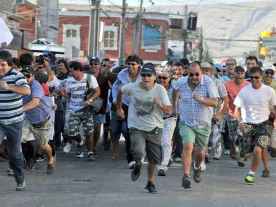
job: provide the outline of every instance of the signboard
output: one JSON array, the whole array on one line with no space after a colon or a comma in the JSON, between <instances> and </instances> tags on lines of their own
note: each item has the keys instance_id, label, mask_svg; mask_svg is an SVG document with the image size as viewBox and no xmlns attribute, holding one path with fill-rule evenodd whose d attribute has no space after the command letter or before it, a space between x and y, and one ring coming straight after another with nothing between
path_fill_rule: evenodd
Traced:
<instances>
[{"instance_id":1,"label":"signboard","mask_svg":"<svg viewBox=\"0 0 276 207\"><path fill-rule=\"evenodd\" d=\"M160 50L161 48L161 38L160 26L156 25L143 25L143 33L142 44L142 48L146 50Z\"/></svg>"}]
</instances>

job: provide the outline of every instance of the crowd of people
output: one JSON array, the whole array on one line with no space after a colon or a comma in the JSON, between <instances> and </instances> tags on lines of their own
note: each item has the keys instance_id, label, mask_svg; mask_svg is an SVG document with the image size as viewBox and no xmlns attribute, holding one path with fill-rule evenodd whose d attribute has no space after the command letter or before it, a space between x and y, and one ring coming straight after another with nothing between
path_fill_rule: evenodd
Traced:
<instances>
[{"instance_id":1,"label":"crowd of people","mask_svg":"<svg viewBox=\"0 0 276 207\"><path fill-rule=\"evenodd\" d=\"M252 161L249 171L244 178L245 184L254 184L260 161L264 166L262 177L270 177L269 154L275 156L275 149L270 145L273 134L276 104L274 73L274 67L264 68L255 56L246 57L245 67L239 66L234 58L228 58L223 66L205 62L190 62L185 59L170 63L166 67L160 68L151 63L143 63L142 59L136 55L131 55L125 60L125 65L115 66L108 58L101 60L96 57L89 58L89 64L61 59L52 61L50 56L43 55L35 58L29 53L22 54L17 60L8 51L0 50L0 154L9 160L8 174L15 177L18 192L26 188L24 170L31 170L39 159L47 158L46 174L53 174L58 163L57 151L71 155L70 151L75 150L77 158L95 161L99 139L103 141L104 150L112 150L112 160L119 160L119 140L124 137L126 160L131 171L131 180L136 181L140 176L144 160L148 160L148 182L145 188L150 193L157 193L155 183L156 175L165 177L172 162L181 160L183 164L182 187L189 190L192 186L191 174L196 184L202 181L202 174L211 158L220 159L224 154L236 160L238 167L244 167L247 159L251 157Z\"/></svg>"}]
</instances>

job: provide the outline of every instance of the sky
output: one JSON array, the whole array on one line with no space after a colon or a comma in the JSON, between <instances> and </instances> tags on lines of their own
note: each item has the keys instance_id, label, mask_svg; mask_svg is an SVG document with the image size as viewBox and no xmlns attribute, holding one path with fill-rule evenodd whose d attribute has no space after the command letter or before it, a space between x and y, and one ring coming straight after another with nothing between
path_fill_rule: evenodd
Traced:
<instances>
[{"instance_id":1,"label":"sky","mask_svg":"<svg viewBox=\"0 0 276 207\"><path fill-rule=\"evenodd\" d=\"M144 0L144 4L145 6L149 6L152 4L149 2L154 2L155 5L159 5L178 4L203 4L216 3L220 3L223 1L221 0ZM89 1L90 3L90 0L60 0L61 3L77 3L88 4ZM229 4L245 2L251 1L265 1L263 0L223 0L224 3L229 3ZM115 4L120 5L122 4L122 0L102 0L102 4ZM129 6L139 6L139 0L126 0Z\"/></svg>"}]
</instances>

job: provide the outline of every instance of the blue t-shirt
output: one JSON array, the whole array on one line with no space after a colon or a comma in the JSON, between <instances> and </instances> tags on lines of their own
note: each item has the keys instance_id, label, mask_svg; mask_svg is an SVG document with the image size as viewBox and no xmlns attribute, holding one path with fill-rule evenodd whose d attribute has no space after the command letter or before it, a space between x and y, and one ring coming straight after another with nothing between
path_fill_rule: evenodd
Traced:
<instances>
[{"instance_id":1,"label":"blue t-shirt","mask_svg":"<svg viewBox=\"0 0 276 207\"><path fill-rule=\"evenodd\" d=\"M31 123L36 124L40 123L44 121L49 118L50 114L51 106L51 104L49 100L44 94L43 88L39 82L35 80L34 79L30 85L31 89L31 95L23 97L23 103L25 104L31 101L33 97L34 98L39 98L40 100L40 105L35 108L26 112L25 113L26 117Z\"/></svg>"}]
</instances>

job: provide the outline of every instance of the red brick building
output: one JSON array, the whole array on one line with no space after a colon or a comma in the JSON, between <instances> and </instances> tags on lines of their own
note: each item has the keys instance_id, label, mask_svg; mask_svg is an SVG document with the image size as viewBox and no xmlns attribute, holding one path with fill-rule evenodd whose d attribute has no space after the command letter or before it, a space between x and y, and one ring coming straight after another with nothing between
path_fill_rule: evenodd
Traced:
<instances>
[{"instance_id":1,"label":"red brick building","mask_svg":"<svg viewBox=\"0 0 276 207\"><path fill-rule=\"evenodd\" d=\"M60 5L59 24L58 43L64 46L66 52L65 56L69 58L80 57L84 57L88 55L89 47L90 25L90 15L89 6L85 5ZM141 47L139 54L145 61L159 62L165 60L167 55L167 32L169 28L169 19L168 15L154 12L156 13L146 13L143 15L143 19ZM101 24L100 33L100 57L108 57L112 59L117 60L119 56L119 42L120 20L121 11L115 8L107 7L102 7L105 12L101 12L100 17ZM136 10L131 12L127 13L127 24L125 38L125 55L133 54L135 42L136 42L135 38ZM28 18L27 17L26 22L22 22L21 26L29 32L30 32L29 37L35 39L36 33L35 28L36 16L34 10L33 12L34 7L30 8L28 6L20 5L16 11L29 10L33 14L32 19Z\"/></svg>"}]
</instances>

